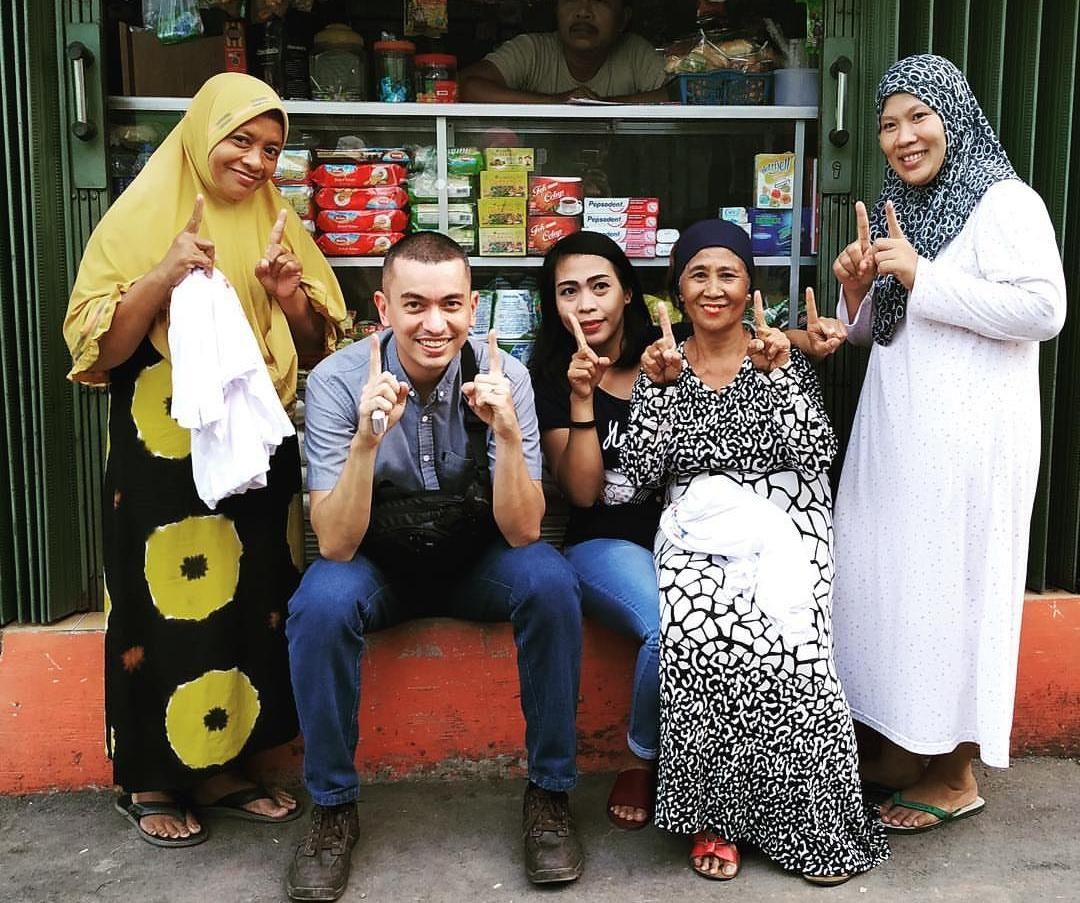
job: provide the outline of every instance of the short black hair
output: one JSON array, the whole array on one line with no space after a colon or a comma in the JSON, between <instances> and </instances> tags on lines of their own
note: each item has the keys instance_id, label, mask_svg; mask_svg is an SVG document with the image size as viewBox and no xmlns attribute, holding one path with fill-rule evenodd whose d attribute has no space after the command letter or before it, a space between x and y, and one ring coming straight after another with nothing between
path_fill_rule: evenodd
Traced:
<instances>
[{"instance_id":1,"label":"short black hair","mask_svg":"<svg viewBox=\"0 0 1080 903\"><path fill-rule=\"evenodd\" d=\"M540 325L529 368L535 377L553 381L558 385L566 386L566 372L569 362L577 347L575 338L564 326L556 305L556 267L561 258L572 255L588 255L602 257L611 263L623 290L630 293L630 300L624 309L622 344L618 358L613 363L614 368L621 369L637 365L643 352L653 339L653 326L638 274L622 249L608 237L596 232L580 231L564 237L547 252L540 272Z\"/></svg>"},{"instance_id":2,"label":"short black hair","mask_svg":"<svg viewBox=\"0 0 1080 903\"><path fill-rule=\"evenodd\" d=\"M436 264L454 260L461 260L471 281L471 270L467 254L457 242L442 233L431 231L422 231L407 235L390 248L385 255L382 270L382 290L386 291L386 276L397 259L416 261L422 263Z\"/></svg>"}]
</instances>

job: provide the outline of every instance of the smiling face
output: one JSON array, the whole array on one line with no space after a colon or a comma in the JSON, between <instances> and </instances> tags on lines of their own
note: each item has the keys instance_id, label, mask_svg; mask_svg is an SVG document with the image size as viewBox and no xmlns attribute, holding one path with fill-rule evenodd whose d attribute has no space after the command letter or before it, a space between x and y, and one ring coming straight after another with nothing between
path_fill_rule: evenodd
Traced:
<instances>
[{"instance_id":1,"label":"smiling face","mask_svg":"<svg viewBox=\"0 0 1080 903\"><path fill-rule=\"evenodd\" d=\"M222 195L231 201L242 201L262 187L273 176L283 141L283 129L280 120L272 114L262 114L242 124L214 146L209 155L209 169L215 185Z\"/></svg>"},{"instance_id":2,"label":"smiling face","mask_svg":"<svg viewBox=\"0 0 1080 903\"><path fill-rule=\"evenodd\" d=\"M679 291L686 314L693 324L695 331L722 331L733 328L740 328L746 306L749 300L750 280L745 264L735 253L727 248L709 247L701 250L690 259L679 278Z\"/></svg>"},{"instance_id":3,"label":"smiling face","mask_svg":"<svg viewBox=\"0 0 1080 903\"><path fill-rule=\"evenodd\" d=\"M375 292L375 301L382 324L393 329L399 359L413 386L424 396L434 389L448 366L463 346L474 320L478 296L471 288L469 271L462 260L454 259L432 263L404 258L394 260L389 269L383 271L383 290Z\"/></svg>"},{"instance_id":4,"label":"smiling face","mask_svg":"<svg viewBox=\"0 0 1080 903\"><path fill-rule=\"evenodd\" d=\"M936 177L944 161L947 148L946 134L942 120L927 104L910 94L898 93L888 97L883 106L879 126L879 143L889 165L906 184L914 186L925 186Z\"/></svg>"},{"instance_id":5,"label":"smiling face","mask_svg":"<svg viewBox=\"0 0 1080 903\"><path fill-rule=\"evenodd\" d=\"M562 45L579 52L607 52L614 44L626 25L629 17L622 0L558 0L556 7L557 29Z\"/></svg>"},{"instance_id":6,"label":"smiling face","mask_svg":"<svg viewBox=\"0 0 1080 903\"><path fill-rule=\"evenodd\" d=\"M555 275L556 307L567 331L572 333L571 321L576 319L580 325L589 346L599 355L615 360L619 357L622 345L624 312L631 299L631 293L622 286L612 263L600 255L571 254L561 257L556 264Z\"/></svg>"}]
</instances>

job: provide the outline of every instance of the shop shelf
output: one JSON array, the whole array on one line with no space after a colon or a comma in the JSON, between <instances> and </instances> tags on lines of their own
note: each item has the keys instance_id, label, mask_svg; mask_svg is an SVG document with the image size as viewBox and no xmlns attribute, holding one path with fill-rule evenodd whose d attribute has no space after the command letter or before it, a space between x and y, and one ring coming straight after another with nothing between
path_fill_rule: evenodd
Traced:
<instances>
[{"instance_id":1,"label":"shop shelf","mask_svg":"<svg viewBox=\"0 0 1080 903\"><path fill-rule=\"evenodd\" d=\"M536 268L542 266L543 258L534 256L512 257L469 256L469 263L474 268ZM358 257L331 257L327 258L331 266L337 268L380 268L383 263L383 257ZM754 259L755 266L785 268L791 265L791 258L784 256L759 256ZM669 257L661 258L637 258L630 260L635 267L668 267ZM799 266L814 266L817 262L816 255L799 257Z\"/></svg>"}]
</instances>

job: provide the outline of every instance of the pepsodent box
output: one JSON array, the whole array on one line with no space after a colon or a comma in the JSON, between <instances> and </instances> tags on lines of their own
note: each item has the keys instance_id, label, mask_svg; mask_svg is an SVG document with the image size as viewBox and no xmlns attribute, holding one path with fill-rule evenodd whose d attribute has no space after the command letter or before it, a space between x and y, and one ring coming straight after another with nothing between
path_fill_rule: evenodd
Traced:
<instances>
[{"instance_id":1,"label":"pepsodent box","mask_svg":"<svg viewBox=\"0 0 1080 903\"><path fill-rule=\"evenodd\" d=\"M584 212L586 216L593 215L610 214L659 215L659 200L654 197L586 197L584 201Z\"/></svg>"},{"instance_id":2,"label":"pepsodent box","mask_svg":"<svg viewBox=\"0 0 1080 903\"><path fill-rule=\"evenodd\" d=\"M584 217L584 227L588 229L596 227L607 228L656 229L658 222L657 214L641 213L586 213Z\"/></svg>"}]
</instances>

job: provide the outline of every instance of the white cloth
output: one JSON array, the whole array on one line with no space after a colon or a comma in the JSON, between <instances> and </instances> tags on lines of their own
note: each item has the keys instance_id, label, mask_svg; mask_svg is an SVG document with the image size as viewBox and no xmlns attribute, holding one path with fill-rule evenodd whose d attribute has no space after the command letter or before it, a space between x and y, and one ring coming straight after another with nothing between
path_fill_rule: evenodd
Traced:
<instances>
[{"instance_id":1,"label":"white cloth","mask_svg":"<svg viewBox=\"0 0 1080 903\"><path fill-rule=\"evenodd\" d=\"M1053 229L1040 197L1022 182L1002 181L988 189L961 232L931 261L920 259L906 317L889 346L873 346L844 464L834 511L836 571L833 614L836 662L854 716L907 750L926 755L948 753L960 742L978 742L986 765L1007 767L1031 514L1040 455L1039 342L1058 334L1065 317L1065 285ZM859 309L848 340L868 342L872 299L869 295ZM848 320L842 299L838 316Z\"/></svg>"},{"instance_id":2,"label":"white cloth","mask_svg":"<svg viewBox=\"0 0 1080 903\"><path fill-rule=\"evenodd\" d=\"M279 400L238 297L222 273L215 270L211 277L196 269L172 290L168 335L173 377L171 414L181 426L191 429L191 455L194 480L199 497L213 510L223 497L266 486L271 455L286 437L296 432Z\"/></svg>"},{"instance_id":3,"label":"white cloth","mask_svg":"<svg viewBox=\"0 0 1080 903\"><path fill-rule=\"evenodd\" d=\"M806 553L798 530L788 514L768 499L720 474L703 474L694 478L684 493L665 507L660 519L660 528L672 544L687 551L724 556L748 571L755 586L753 597L759 609L773 621L784 640L792 646L818 639L813 615L814 593L819 574Z\"/></svg>"}]
</instances>

